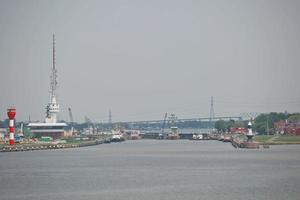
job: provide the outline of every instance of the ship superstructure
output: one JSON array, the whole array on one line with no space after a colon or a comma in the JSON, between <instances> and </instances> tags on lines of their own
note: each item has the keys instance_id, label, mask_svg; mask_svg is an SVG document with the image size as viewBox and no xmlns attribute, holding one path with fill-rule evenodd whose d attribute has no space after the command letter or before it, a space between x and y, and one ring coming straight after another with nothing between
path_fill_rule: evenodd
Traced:
<instances>
[{"instance_id":1,"label":"ship superstructure","mask_svg":"<svg viewBox=\"0 0 300 200\"><path fill-rule=\"evenodd\" d=\"M28 126L30 129L32 133L39 137L40 136L49 136L54 138L58 138L63 136L64 132L64 127L68 125L65 123L58 123L57 120L58 120L57 116L60 110L59 109L59 105L57 101L57 96L56 92L57 88L57 76L55 48L55 35L53 35L53 53L52 51L53 60L51 73L50 80L50 97L49 102L46 107L46 115L45 122L43 123L30 123Z\"/></svg>"},{"instance_id":2,"label":"ship superstructure","mask_svg":"<svg viewBox=\"0 0 300 200\"><path fill-rule=\"evenodd\" d=\"M168 139L176 140L174 139L180 139L180 137L178 131L178 127L176 126L177 118L175 114L171 114L169 118L171 122L170 133L168 133L167 138Z\"/></svg>"}]
</instances>

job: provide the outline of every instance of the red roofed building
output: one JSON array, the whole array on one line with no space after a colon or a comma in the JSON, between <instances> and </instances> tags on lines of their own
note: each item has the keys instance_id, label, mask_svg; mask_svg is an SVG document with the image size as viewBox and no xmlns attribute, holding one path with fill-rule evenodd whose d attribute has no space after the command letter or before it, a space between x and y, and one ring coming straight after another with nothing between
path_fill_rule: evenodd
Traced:
<instances>
[{"instance_id":1,"label":"red roofed building","mask_svg":"<svg viewBox=\"0 0 300 200\"><path fill-rule=\"evenodd\" d=\"M287 122L283 120L281 120L277 122L274 122L274 127L276 135L277 134L282 134L286 133L286 130Z\"/></svg>"},{"instance_id":2,"label":"red roofed building","mask_svg":"<svg viewBox=\"0 0 300 200\"><path fill-rule=\"evenodd\" d=\"M280 120L282 121L275 122L274 125L275 132L281 134L293 135L300 136L300 121L288 121Z\"/></svg>"},{"instance_id":3,"label":"red roofed building","mask_svg":"<svg viewBox=\"0 0 300 200\"><path fill-rule=\"evenodd\" d=\"M244 136L247 132L247 128L243 127L231 127L230 130L231 133L234 134L244 134Z\"/></svg>"}]
</instances>

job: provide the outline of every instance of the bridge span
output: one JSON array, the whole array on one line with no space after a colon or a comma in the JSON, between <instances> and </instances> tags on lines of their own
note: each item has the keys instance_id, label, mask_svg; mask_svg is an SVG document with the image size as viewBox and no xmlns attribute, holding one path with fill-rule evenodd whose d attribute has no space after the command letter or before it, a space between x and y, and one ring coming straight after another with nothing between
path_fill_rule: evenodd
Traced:
<instances>
[{"instance_id":1,"label":"bridge span","mask_svg":"<svg viewBox=\"0 0 300 200\"><path fill-rule=\"evenodd\" d=\"M210 122L210 119L213 122L215 122L219 120L232 120L239 121L243 120L242 116L219 116L221 117L216 117L212 118L208 117L196 118L184 118L175 120L179 123L184 122ZM134 121L120 122L123 123L135 125L140 124L154 124L163 123L164 120L162 119L160 120L148 120L138 121ZM170 121L168 118L167 121Z\"/></svg>"}]
</instances>

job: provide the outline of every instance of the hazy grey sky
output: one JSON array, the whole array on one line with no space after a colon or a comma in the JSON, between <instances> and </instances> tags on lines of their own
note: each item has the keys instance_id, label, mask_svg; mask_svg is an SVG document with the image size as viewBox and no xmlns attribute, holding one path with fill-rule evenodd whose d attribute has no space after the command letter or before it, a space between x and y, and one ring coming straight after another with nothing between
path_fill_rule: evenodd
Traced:
<instances>
[{"instance_id":1,"label":"hazy grey sky","mask_svg":"<svg viewBox=\"0 0 300 200\"><path fill-rule=\"evenodd\" d=\"M0 0L0 111L2 120L6 118L6 109L13 104L17 109L17 120L27 120L30 114L32 120L43 120L45 115L45 107L49 99L49 77L52 64L52 33L56 33L58 78L59 86L58 91L61 108L60 119L68 120L67 107L72 108L75 121L83 121L86 115L94 121L107 121L108 109L112 109L113 121L126 120L160 119L167 112L175 112L179 118L209 116L210 96L215 96L215 116L236 115L245 112L262 112L279 111L300 112L300 1L283 0L279 1L271 0L191 1L187 0L128 1L124 0L116 1L74 1L22 1Z\"/></svg>"}]
</instances>

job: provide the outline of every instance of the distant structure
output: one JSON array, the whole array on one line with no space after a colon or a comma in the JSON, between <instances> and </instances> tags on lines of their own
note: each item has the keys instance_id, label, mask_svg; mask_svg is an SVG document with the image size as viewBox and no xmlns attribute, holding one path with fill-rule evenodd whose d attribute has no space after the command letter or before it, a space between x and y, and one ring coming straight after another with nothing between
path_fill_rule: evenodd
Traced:
<instances>
[{"instance_id":1,"label":"distant structure","mask_svg":"<svg viewBox=\"0 0 300 200\"><path fill-rule=\"evenodd\" d=\"M55 139L58 138L63 137L64 133L64 127L68 125L65 123L58 123L57 120L57 115L59 112L59 105L57 101L56 91L57 87L57 76L55 48L55 35L53 34L53 63L50 79L50 100L46 107L46 115L45 122L43 123L29 123L29 125L28 126L33 134L38 137L45 136L49 136Z\"/></svg>"},{"instance_id":2,"label":"distant structure","mask_svg":"<svg viewBox=\"0 0 300 200\"><path fill-rule=\"evenodd\" d=\"M108 129L112 129L112 115L111 110L109 110L108 123Z\"/></svg>"},{"instance_id":3,"label":"distant structure","mask_svg":"<svg viewBox=\"0 0 300 200\"><path fill-rule=\"evenodd\" d=\"M214 103L213 96L211 96L210 111L210 117L209 122L211 127L209 128L213 129L214 127L214 122L213 122L215 117L214 108Z\"/></svg>"},{"instance_id":4,"label":"distant structure","mask_svg":"<svg viewBox=\"0 0 300 200\"><path fill-rule=\"evenodd\" d=\"M249 112L247 113L240 113L240 117L241 116L243 120L249 120L254 119L261 113L257 112Z\"/></svg>"}]
</instances>

